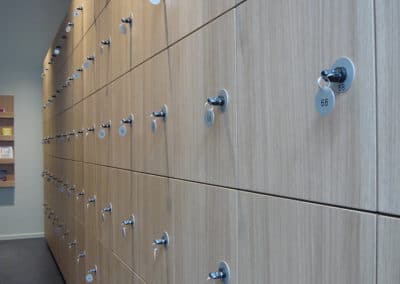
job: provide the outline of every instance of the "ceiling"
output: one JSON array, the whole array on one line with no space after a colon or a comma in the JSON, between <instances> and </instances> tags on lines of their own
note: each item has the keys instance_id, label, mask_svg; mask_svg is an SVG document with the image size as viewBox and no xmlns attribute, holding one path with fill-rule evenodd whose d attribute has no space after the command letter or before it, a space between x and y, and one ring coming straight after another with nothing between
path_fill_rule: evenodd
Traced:
<instances>
[{"instance_id":1,"label":"ceiling","mask_svg":"<svg viewBox=\"0 0 400 284\"><path fill-rule=\"evenodd\" d=\"M70 0L0 0L0 34L1 38L0 51L0 74L8 74L37 71L38 79L42 70L42 65L43 59L65 15L70 4Z\"/></svg>"}]
</instances>

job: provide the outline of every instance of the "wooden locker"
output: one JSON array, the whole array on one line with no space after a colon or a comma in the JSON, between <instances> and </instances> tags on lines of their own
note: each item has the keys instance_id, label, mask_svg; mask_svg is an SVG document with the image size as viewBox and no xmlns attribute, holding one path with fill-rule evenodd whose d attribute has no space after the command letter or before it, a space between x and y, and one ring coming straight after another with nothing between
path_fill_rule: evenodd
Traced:
<instances>
[{"instance_id":1,"label":"wooden locker","mask_svg":"<svg viewBox=\"0 0 400 284\"><path fill-rule=\"evenodd\" d=\"M378 254L377 258L378 262L377 269L378 276L377 281L378 284L386 284L399 283L400 279L400 268L399 270L400 262L400 249L399 245L400 237L400 219L388 217L380 216L378 218Z\"/></svg>"},{"instance_id":2,"label":"wooden locker","mask_svg":"<svg viewBox=\"0 0 400 284\"><path fill-rule=\"evenodd\" d=\"M75 201L74 202L74 208L75 222L79 223L84 224L85 220L85 211L86 213L85 207L86 205L85 200L84 175L84 164L81 162L75 162L74 171L74 181L75 189L73 193Z\"/></svg>"},{"instance_id":3,"label":"wooden locker","mask_svg":"<svg viewBox=\"0 0 400 284\"><path fill-rule=\"evenodd\" d=\"M170 106L167 95L170 91L170 89L167 52L163 52L132 71L132 109L135 116L137 118L135 122L132 140L132 169L137 171L164 175L168 175L167 132L169 121L169 115L174 111ZM160 112L165 103L169 109L167 119L157 118L157 127L156 131L152 131L152 122L155 118L151 116L152 112Z\"/></svg>"},{"instance_id":4,"label":"wooden locker","mask_svg":"<svg viewBox=\"0 0 400 284\"><path fill-rule=\"evenodd\" d=\"M172 90L169 94L170 113L167 120L168 128L168 159L171 176L186 179L221 185L234 186L237 175L235 167L237 157L237 136L236 127L237 117L236 113L237 99L235 83L235 50L231 47L235 45L234 24L234 13L230 12L171 47L169 51L170 59ZM218 97L224 89L229 95L229 102L224 112L218 106L214 106L215 119L212 127L207 127L204 118L206 111L211 107L205 105L208 98Z\"/></svg>"},{"instance_id":5,"label":"wooden locker","mask_svg":"<svg viewBox=\"0 0 400 284\"><path fill-rule=\"evenodd\" d=\"M400 101L397 95L397 75L399 71L399 67L400 57L398 53L400 35L398 31L400 10L400 3L394 0L384 1L378 0L375 5L376 11L377 78L377 87L378 125L377 129L378 133L378 190L379 201L378 208L379 211L398 215L400 212L399 200L400 202L400 191L398 187L400 180L399 176L400 152L398 149L398 143L400 136L398 129L399 127L398 122L400 118L398 108Z\"/></svg>"},{"instance_id":6,"label":"wooden locker","mask_svg":"<svg viewBox=\"0 0 400 284\"><path fill-rule=\"evenodd\" d=\"M75 264L75 268L76 274L75 283L80 284L86 283L85 278L85 272L86 274L85 265L86 252L85 233L85 229L84 224L80 223L81 222L77 222L75 223L76 227L76 235L77 241L76 250L75 248L76 253L73 257L73 259L72 259Z\"/></svg>"},{"instance_id":7,"label":"wooden locker","mask_svg":"<svg viewBox=\"0 0 400 284\"><path fill-rule=\"evenodd\" d=\"M114 46L114 42L111 36L112 22L111 14L111 10L109 6L107 6L96 20L96 41L95 45L96 49L95 76L95 84L96 88L100 88L107 84L110 80L111 68L111 47ZM102 1L96 1L95 3Z\"/></svg>"},{"instance_id":8,"label":"wooden locker","mask_svg":"<svg viewBox=\"0 0 400 284\"><path fill-rule=\"evenodd\" d=\"M132 173L128 171L110 168L110 177L108 186L111 190L113 208L112 219L112 233L113 237L112 242L112 251L125 263L132 268L133 266L134 249L133 251L134 242L140 233L137 229L136 218L137 210L137 186L135 176L132 176ZM134 222L132 223L126 222L126 225L122 225L123 222L130 220Z\"/></svg>"},{"instance_id":9,"label":"wooden locker","mask_svg":"<svg viewBox=\"0 0 400 284\"><path fill-rule=\"evenodd\" d=\"M363 209L376 210L376 138L374 44L373 1L350 1L342 0L331 2L308 0L296 4L289 0L279 1L254 0L245 2L237 8L237 73L236 80L238 85L237 110L238 132L238 165L239 187L250 190ZM356 77L350 90L346 93L336 97L336 107L332 113L323 118L316 110L315 96L318 90L317 80L321 71L330 67L342 55L351 58L356 68Z\"/></svg>"},{"instance_id":10,"label":"wooden locker","mask_svg":"<svg viewBox=\"0 0 400 284\"><path fill-rule=\"evenodd\" d=\"M72 115L73 125L72 130L74 131L75 135L70 137L72 143L73 151L72 159L76 161L83 161L83 143L85 135L84 129L83 116L84 104L82 101L73 106Z\"/></svg>"},{"instance_id":11,"label":"wooden locker","mask_svg":"<svg viewBox=\"0 0 400 284\"><path fill-rule=\"evenodd\" d=\"M83 97L83 67L82 69L83 61L83 55L84 57L83 48L83 42L81 41L78 46L74 49L73 58L73 69L71 75L75 78L72 82L73 99L73 103L74 105L81 101Z\"/></svg>"},{"instance_id":12,"label":"wooden locker","mask_svg":"<svg viewBox=\"0 0 400 284\"><path fill-rule=\"evenodd\" d=\"M98 232L97 223L97 210L101 207L98 203L98 189L96 181L96 166L92 164L85 164L83 169L84 173L84 179L85 201L85 225L85 236L87 249L89 250L89 246L91 242L97 241Z\"/></svg>"},{"instance_id":13,"label":"wooden locker","mask_svg":"<svg viewBox=\"0 0 400 284\"><path fill-rule=\"evenodd\" d=\"M238 260L238 283L276 283L287 284L291 283L308 284L332 283L372 284L376 282L376 216L371 214L290 200L243 192L239 194Z\"/></svg>"},{"instance_id":14,"label":"wooden locker","mask_svg":"<svg viewBox=\"0 0 400 284\"><path fill-rule=\"evenodd\" d=\"M83 36L83 12L85 12L81 9L84 9L83 4L83 0L72 0L72 4L71 2L69 13L68 11L69 20L73 25L71 32L68 33L71 34L73 38L73 48L76 48L81 41L81 40Z\"/></svg>"},{"instance_id":15,"label":"wooden locker","mask_svg":"<svg viewBox=\"0 0 400 284\"><path fill-rule=\"evenodd\" d=\"M94 16L96 19L101 15L99 14L103 13L106 6L110 0L90 0L94 2Z\"/></svg>"},{"instance_id":16,"label":"wooden locker","mask_svg":"<svg viewBox=\"0 0 400 284\"><path fill-rule=\"evenodd\" d=\"M237 207L238 195L237 191L225 189L189 182L180 181L171 179L169 182L172 194L172 206L174 225L173 243L174 245L174 260L173 264L174 270L174 283L203 283L210 273L218 270L219 262L224 261L228 263L231 271L231 281L228 283L253 283L251 282L238 282L237 251L237 246L238 216Z\"/></svg>"},{"instance_id":17,"label":"wooden locker","mask_svg":"<svg viewBox=\"0 0 400 284\"><path fill-rule=\"evenodd\" d=\"M96 39L96 28L97 26L93 24L90 28L87 33L83 39L83 57L82 59L84 66L83 76L82 74L84 85L83 98L87 98L90 94L94 93L97 88L95 77L96 72L97 56L98 55L96 51L97 46Z\"/></svg>"},{"instance_id":18,"label":"wooden locker","mask_svg":"<svg viewBox=\"0 0 400 284\"><path fill-rule=\"evenodd\" d=\"M96 161L96 144L97 134L98 130L96 126L96 114L95 95L93 95L83 101L83 108L84 110L83 117L85 132L83 139L84 155L84 162L95 163Z\"/></svg>"},{"instance_id":19,"label":"wooden locker","mask_svg":"<svg viewBox=\"0 0 400 284\"><path fill-rule=\"evenodd\" d=\"M210 0L199 1L193 0L165 0L166 9L166 13L168 21L168 43L171 44L182 38L191 32L199 28L220 15L234 6L236 0L222 0L218 1Z\"/></svg>"},{"instance_id":20,"label":"wooden locker","mask_svg":"<svg viewBox=\"0 0 400 284\"><path fill-rule=\"evenodd\" d=\"M173 246L174 241L172 211L172 198L168 179L151 175L139 174L135 174L137 179L138 201L138 209L136 218L137 224L135 229L138 233L138 237L134 247L135 264L133 268L146 283L166 283L170 284L174 283L172 270L174 265ZM167 247L163 246L159 246L155 260L152 244L154 240L162 240L164 232L168 233L170 241Z\"/></svg>"},{"instance_id":21,"label":"wooden locker","mask_svg":"<svg viewBox=\"0 0 400 284\"><path fill-rule=\"evenodd\" d=\"M113 209L112 199L111 195L113 190L115 190L113 186L110 187L111 170L107 167L101 166L96 166L96 177L97 199L98 208L96 221L97 223L98 233L97 238L104 249L110 249L112 243L113 225L112 221Z\"/></svg>"},{"instance_id":22,"label":"wooden locker","mask_svg":"<svg viewBox=\"0 0 400 284\"><path fill-rule=\"evenodd\" d=\"M94 95L95 99L96 125L97 125L96 132L96 141L95 139L96 147L96 163L103 165L110 165L110 145L112 137L112 131L114 127L111 121L111 98L110 93L107 87L102 89Z\"/></svg>"},{"instance_id":23,"label":"wooden locker","mask_svg":"<svg viewBox=\"0 0 400 284\"><path fill-rule=\"evenodd\" d=\"M131 147L132 137L134 133L136 116L133 112L133 109L131 101L132 95L139 96L142 94L132 94L131 89L131 81L132 75L128 73L111 84L109 88L109 91L111 99L111 108L112 126L110 144L110 165L117 168L130 169L131 167ZM122 123L123 119L126 123ZM129 119L132 123L128 123ZM130 118L133 114L133 119Z\"/></svg>"},{"instance_id":24,"label":"wooden locker","mask_svg":"<svg viewBox=\"0 0 400 284\"><path fill-rule=\"evenodd\" d=\"M114 0L109 3L109 9L111 9L111 19L109 24L111 30L112 46L110 47L111 55L111 80L113 80L129 70L131 66L131 55L132 33L132 27L137 24L135 19L133 19L133 7L134 0ZM123 24L122 19L129 20L132 22L130 23L124 22Z\"/></svg>"},{"instance_id":25,"label":"wooden locker","mask_svg":"<svg viewBox=\"0 0 400 284\"><path fill-rule=\"evenodd\" d=\"M120 261L120 259L114 254L113 253L110 259L110 283L114 283L135 284L143 284L146 282L143 282L127 265Z\"/></svg>"},{"instance_id":26,"label":"wooden locker","mask_svg":"<svg viewBox=\"0 0 400 284\"><path fill-rule=\"evenodd\" d=\"M156 5L152 4L150 0L131 0L133 4L132 8L133 16L133 37L131 47L131 54L132 58L131 62L133 68L136 66L157 53L167 47L165 8L164 1L162 0Z\"/></svg>"}]
</instances>

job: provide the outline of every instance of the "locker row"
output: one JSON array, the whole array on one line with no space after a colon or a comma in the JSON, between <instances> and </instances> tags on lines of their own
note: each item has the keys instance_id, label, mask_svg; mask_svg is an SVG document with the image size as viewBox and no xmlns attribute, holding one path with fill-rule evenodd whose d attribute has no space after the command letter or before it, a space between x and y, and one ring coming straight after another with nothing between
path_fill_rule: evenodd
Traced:
<instances>
[{"instance_id":1,"label":"locker row","mask_svg":"<svg viewBox=\"0 0 400 284\"><path fill-rule=\"evenodd\" d=\"M377 272L381 283L395 283L399 254L390 246L400 238L400 222L395 219L349 210L272 197L144 174L135 173L124 170L52 158L47 163L54 177L47 173L45 177L45 194L46 232L51 247L68 283L84 283L86 277L97 283L206 283L210 273L220 272L219 265L223 260L229 265L230 283L371 283L375 283ZM376 271L376 245L379 253L378 271ZM377 242L377 230L385 236ZM115 277L123 277L127 282L116 282ZM65 176L59 183L56 176Z\"/></svg>"},{"instance_id":2,"label":"locker row","mask_svg":"<svg viewBox=\"0 0 400 284\"><path fill-rule=\"evenodd\" d=\"M373 3L340 1L331 8L325 19L319 17L320 10L330 4L312 0L306 1L312 14L307 19L294 13L295 21L283 22L278 12L304 10L303 4L297 6L285 1L267 3L259 0L245 2L159 53L108 85L95 80L92 72L110 72L110 67L97 58L95 63L71 84L71 92L59 97L68 100L77 95L76 104L57 115L53 104L44 110L45 124L45 137L53 137L76 130L106 125L111 120L111 129L104 130L106 137L100 141L93 135L88 135L83 150L84 161L226 186L375 211L377 210L376 189L376 130L373 29ZM321 71L330 67L335 60L345 55L352 59L357 69L357 76L349 92L338 97L335 110L331 115L322 118L315 110L315 95L318 90L316 82ZM300 38L283 37L275 39L274 33L264 33L263 28L278 24L288 31L307 30L314 26L321 26L330 19L344 26L351 25L357 32L341 29L340 44L333 44L340 35L322 30L320 35L332 39L309 46L304 45L312 41L306 33ZM229 92L229 104L223 113L221 107L213 106L213 115L205 104L209 98L217 97L222 90ZM135 119L124 140L115 136L121 120L127 118L133 113ZM151 132L151 112L161 112L163 105L168 105L167 120L157 119L157 131ZM81 101L82 87L78 84L103 88ZM204 120L208 111L214 123L209 129ZM352 13L343 13L344 6L358 15L360 20L355 21ZM118 0L113 0L101 14L99 18ZM354 44L359 39L366 38L361 45ZM44 81L54 81L49 76ZM90 37L90 30L83 39ZM69 104L61 104L63 110ZM83 155L73 150L74 155Z\"/></svg>"},{"instance_id":3,"label":"locker row","mask_svg":"<svg viewBox=\"0 0 400 284\"><path fill-rule=\"evenodd\" d=\"M211 1L153 0L116 0L110 1L74 0L71 6L71 10L61 26L57 36L44 61L45 88L47 93L46 100L64 100L67 106L98 89L127 71L183 37L234 6L236 0ZM77 80L82 72L87 81L84 90L75 91L82 88L82 83ZM70 86L72 80L74 87Z\"/></svg>"}]
</instances>

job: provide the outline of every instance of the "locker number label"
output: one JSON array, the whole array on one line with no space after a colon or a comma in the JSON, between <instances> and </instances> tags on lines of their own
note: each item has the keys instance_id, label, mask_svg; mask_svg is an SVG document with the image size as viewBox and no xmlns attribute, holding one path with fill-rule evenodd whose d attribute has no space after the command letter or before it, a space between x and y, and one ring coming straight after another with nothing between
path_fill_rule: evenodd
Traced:
<instances>
[{"instance_id":1,"label":"locker number label","mask_svg":"<svg viewBox=\"0 0 400 284\"><path fill-rule=\"evenodd\" d=\"M98 137L101 139L104 139L106 137L106 133L105 129L100 129L98 133Z\"/></svg>"},{"instance_id":2,"label":"locker number label","mask_svg":"<svg viewBox=\"0 0 400 284\"><path fill-rule=\"evenodd\" d=\"M92 283L94 279L93 275L90 273L86 275L86 282L88 283Z\"/></svg>"},{"instance_id":3,"label":"locker number label","mask_svg":"<svg viewBox=\"0 0 400 284\"><path fill-rule=\"evenodd\" d=\"M318 113L323 116L330 114L333 110L335 106L335 95L332 89L328 87L325 86L320 88L316 96L315 102L316 106L316 109Z\"/></svg>"},{"instance_id":4,"label":"locker number label","mask_svg":"<svg viewBox=\"0 0 400 284\"><path fill-rule=\"evenodd\" d=\"M125 125L121 125L119 128L118 133L119 131L119 136L121 137L125 137L127 134L128 130L126 126Z\"/></svg>"}]
</instances>

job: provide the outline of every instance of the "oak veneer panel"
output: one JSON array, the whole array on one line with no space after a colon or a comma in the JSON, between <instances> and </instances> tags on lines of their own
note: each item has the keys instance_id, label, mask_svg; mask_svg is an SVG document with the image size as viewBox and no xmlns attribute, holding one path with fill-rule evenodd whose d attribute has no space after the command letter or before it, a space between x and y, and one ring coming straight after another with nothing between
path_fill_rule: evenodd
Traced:
<instances>
[{"instance_id":1,"label":"oak veneer panel","mask_svg":"<svg viewBox=\"0 0 400 284\"><path fill-rule=\"evenodd\" d=\"M238 282L237 251L237 225L237 207L238 195L237 191L208 186L190 182L186 182L174 180L170 180L170 186L172 194L174 229L174 283L203 283L210 272L218 270L219 261L224 260L229 264L231 271L231 283L253 283L251 282Z\"/></svg>"},{"instance_id":2,"label":"oak veneer panel","mask_svg":"<svg viewBox=\"0 0 400 284\"><path fill-rule=\"evenodd\" d=\"M375 215L329 207L247 193L240 193L238 210L239 214L238 243L239 252L238 269L238 283L276 283L289 284L293 283L306 284L332 283L372 284L376 281L376 219Z\"/></svg>"},{"instance_id":3,"label":"oak veneer panel","mask_svg":"<svg viewBox=\"0 0 400 284\"><path fill-rule=\"evenodd\" d=\"M83 4L83 0L72 0L68 14L69 19L74 25L72 31L68 34L71 34L73 38L73 48L76 48L80 42L83 36L83 12L76 16L74 14L74 10ZM75 52L75 50L72 51Z\"/></svg>"},{"instance_id":4,"label":"oak veneer panel","mask_svg":"<svg viewBox=\"0 0 400 284\"><path fill-rule=\"evenodd\" d=\"M94 132L86 132L83 137L84 157L84 161L94 163L96 162L96 145L97 133L98 129L96 128ZM91 96L83 101L83 107L84 111L83 118L84 123L83 126L86 130L96 125L96 115L95 96Z\"/></svg>"},{"instance_id":5,"label":"oak veneer panel","mask_svg":"<svg viewBox=\"0 0 400 284\"><path fill-rule=\"evenodd\" d=\"M82 72L76 71L82 67L84 55L83 51L84 47L84 46L83 42L80 42L78 46L74 49L73 58L73 69L71 75L75 73L79 74L79 78L75 79L72 83L73 97L73 104L77 104L81 99L82 101L84 88L83 87L83 70Z\"/></svg>"},{"instance_id":6,"label":"oak veneer panel","mask_svg":"<svg viewBox=\"0 0 400 284\"><path fill-rule=\"evenodd\" d=\"M398 28L400 23L400 3L394 0L384 1L378 0L375 5L376 9L376 24L377 66L377 89L378 111L378 170L379 180L378 189L379 211L395 214L400 214L400 192L399 188L400 180L399 174L400 166L400 152L398 149L398 144L400 139L399 124L400 116L398 110L400 104L400 100L397 95L397 75L400 70L399 66L400 58L398 51L400 47L400 33Z\"/></svg>"},{"instance_id":7,"label":"oak veneer panel","mask_svg":"<svg viewBox=\"0 0 400 284\"><path fill-rule=\"evenodd\" d=\"M82 77L83 77L84 85L83 98L85 98L91 94L96 90L96 83L95 78L97 60L96 62L97 55L96 32L96 25L92 25L83 39L83 55L82 62L86 61L88 56L94 56L95 58L94 63L91 64L89 68L84 70Z\"/></svg>"},{"instance_id":8,"label":"oak veneer panel","mask_svg":"<svg viewBox=\"0 0 400 284\"><path fill-rule=\"evenodd\" d=\"M378 219L378 278L378 284L386 284L399 283L400 279L400 245L400 220L396 218L385 217L379 216Z\"/></svg>"},{"instance_id":9,"label":"oak veneer panel","mask_svg":"<svg viewBox=\"0 0 400 284\"><path fill-rule=\"evenodd\" d=\"M73 173L73 183L76 187L75 191L73 192L74 196L72 197L74 200L74 210L75 222L79 223L84 224L85 220L85 196L82 197L77 195L79 193L83 191L84 189L84 179L83 172L84 166L82 162L74 162Z\"/></svg>"},{"instance_id":10,"label":"oak veneer panel","mask_svg":"<svg viewBox=\"0 0 400 284\"><path fill-rule=\"evenodd\" d=\"M131 55L132 33L132 26L137 24L135 18L132 25L125 24L127 31L125 34L121 33L119 27L121 23L121 18L129 18L132 13L133 7L133 0L114 0L109 3L108 9L111 9L111 15L110 26L112 42L112 45L110 49L112 61L110 66L111 70L111 80L116 78L130 69L131 65Z\"/></svg>"},{"instance_id":11,"label":"oak veneer panel","mask_svg":"<svg viewBox=\"0 0 400 284\"><path fill-rule=\"evenodd\" d=\"M104 12L104 9L107 4L110 0L92 0L94 3L94 14L95 18L99 17L100 14Z\"/></svg>"},{"instance_id":12,"label":"oak veneer panel","mask_svg":"<svg viewBox=\"0 0 400 284\"><path fill-rule=\"evenodd\" d=\"M235 84L235 54L234 13L230 12L171 47L169 51L171 79L172 85L169 100L170 113L167 120L168 140L168 159L171 176L197 181L206 182L221 185L234 186L237 175L235 169L237 154L237 120L236 111L238 99ZM223 113L215 106L215 124L210 129L204 124L205 103L209 97L215 97L221 89L226 89L231 97L227 110Z\"/></svg>"},{"instance_id":13,"label":"oak veneer panel","mask_svg":"<svg viewBox=\"0 0 400 284\"><path fill-rule=\"evenodd\" d=\"M167 18L168 20L168 42L173 43L174 42L200 27L229 9L234 6L236 0L205 0L201 1L193 0L165 0Z\"/></svg>"},{"instance_id":14,"label":"oak veneer panel","mask_svg":"<svg viewBox=\"0 0 400 284\"><path fill-rule=\"evenodd\" d=\"M127 134L123 137L119 135L119 129L121 125L121 120L129 117L129 115L133 113L131 99L132 101L131 84L132 75L128 73L114 82L109 87L109 91L111 99L111 110L112 124L110 146L110 165L114 167L129 169L131 168L131 151L132 131L135 126L135 121L131 124L124 124L127 129Z\"/></svg>"},{"instance_id":15,"label":"oak veneer panel","mask_svg":"<svg viewBox=\"0 0 400 284\"><path fill-rule=\"evenodd\" d=\"M113 254L110 259L110 278L111 282L109 283L115 283L134 284L144 284L144 283L127 265L120 261L120 260L117 256Z\"/></svg>"},{"instance_id":16,"label":"oak veneer panel","mask_svg":"<svg viewBox=\"0 0 400 284\"><path fill-rule=\"evenodd\" d=\"M114 42L111 36L112 23L111 10L110 6L106 6L103 11L100 15L96 20L96 40L95 44L96 50L95 76L95 86L97 89L102 87L107 84L110 80L111 68L111 49L114 45ZM111 38L111 44L107 46L108 45L102 45L101 42L103 40L107 40ZM115 46L118 48L118 45Z\"/></svg>"},{"instance_id":17,"label":"oak veneer panel","mask_svg":"<svg viewBox=\"0 0 400 284\"><path fill-rule=\"evenodd\" d=\"M112 200L112 189L115 189L111 183L111 172L110 168L102 166L96 166L96 177L97 199L97 217L96 219L98 231L98 235L97 237L103 247L107 249L111 249L112 242L113 228L112 216L113 212L110 213L108 212L104 214L104 221L102 220L101 215L102 214L101 210L106 207L108 207Z\"/></svg>"},{"instance_id":18,"label":"oak veneer panel","mask_svg":"<svg viewBox=\"0 0 400 284\"><path fill-rule=\"evenodd\" d=\"M138 235L137 226L126 226L126 237L123 237L121 223L129 218L132 214L136 217L137 207L137 186L135 178L130 171L115 169L110 169L110 176L109 187L111 191L113 208L112 217L113 226L112 229L113 238L112 247L113 252L125 263L129 266L133 268L134 254L133 250L134 242Z\"/></svg>"},{"instance_id":19,"label":"oak veneer panel","mask_svg":"<svg viewBox=\"0 0 400 284\"><path fill-rule=\"evenodd\" d=\"M85 236L87 248L91 241L97 240L98 232L97 223L97 215L98 217L97 210L101 207L97 203L97 201L88 205L87 206L89 198L96 196L96 200L98 195L98 190L96 182L96 166L92 164L84 164L83 168L84 176L84 185L85 197L84 195L85 203Z\"/></svg>"},{"instance_id":20,"label":"oak veneer panel","mask_svg":"<svg viewBox=\"0 0 400 284\"><path fill-rule=\"evenodd\" d=\"M131 47L131 55L132 57L131 62L132 68L163 49L167 46L165 7L163 0L157 5L153 5L149 0L129 0L132 1L133 22L133 35Z\"/></svg>"},{"instance_id":21,"label":"oak veneer panel","mask_svg":"<svg viewBox=\"0 0 400 284\"><path fill-rule=\"evenodd\" d=\"M76 234L77 238L76 255L71 259L75 262L76 268L76 283L79 284L84 284L85 282L85 276L86 272L85 267L85 257L81 258L80 258L79 262L76 261L78 254L79 254L86 250L85 237L85 230L84 225L78 222L76 222Z\"/></svg>"},{"instance_id":22,"label":"oak veneer panel","mask_svg":"<svg viewBox=\"0 0 400 284\"><path fill-rule=\"evenodd\" d=\"M136 68L132 72L132 109L136 119L133 127L132 138L132 169L142 172L153 173L163 175L168 175L167 132L169 121L169 117L165 122L161 119L157 119L157 131L152 133L151 122L154 118L149 115L155 111L160 111L163 105L167 104L170 112L174 111L170 106L170 101L167 100L170 89L168 62L167 52L165 51Z\"/></svg>"},{"instance_id":23,"label":"oak veneer panel","mask_svg":"<svg viewBox=\"0 0 400 284\"><path fill-rule=\"evenodd\" d=\"M110 146L112 137L111 135L114 127L112 124L110 128L102 128L101 125L109 123L111 119L111 98L110 94L108 87L102 89L93 96L95 96L96 114L96 163L103 165L110 165ZM102 129L106 130L104 138L100 138L99 134Z\"/></svg>"},{"instance_id":24,"label":"oak veneer panel","mask_svg":"<svg viewBox=\"0 0 400 284\"><path fill-rule=\"evenodd\" d=\"M81 102L73 106L72 114L73 126L70 131L75 130L76 134L74 134L76 135L71 137L71 142L73 145L73 151L72 156L74 160L78 161L82 161L83 159L83 144L85 136L85 133L81 134L78 134L77 131L82 130L84 127L83 119L84 111L83 113L84 108L84 104L85 103Z\"/></svg>"},{"instance_id":25,"label":"oak veneer panel","mask_svg":"<svg viewBox=\"0 0 400 284\"><path fill-rule=\"evenodd\" d=\"M155 176L140 174L135 174L137 178L138 200L138 210L136 215L137 225L135 229L138 234L138 237L135 243L135 262L134 271L147 283L165 283L174 284L172 271L174 264L173 250L174 244L172 209L172 204L173 200L170 191L168 179ZM154 239L161 239L163 232L168 232L171 244L167 248L161 246L154 261L152 243Z\"/></svg>"},{"instance_id":26,"label":"oak veneer panel","mask_svg":"<svg viewBox=\"0 0 400 284\"><path fill-rule=\"evenodd\" d=\"M237 70L238 96L231 99L237 101L238 141L238 165L239 187L264 192L327 203L372 210L376 210L376 123L374 49L373 1L351 1L341 0L332 2L309 0L296 3L288 0L278 1L252 0L244 3L237 8ZM328 68L341 56L351 57L358 71L350 92L337 98L335 111L323 118L315 111L315 95L318 90L316 82L322 69ZM336 23L326 30L326 23Z\"/></svg>"}]
</instances>

